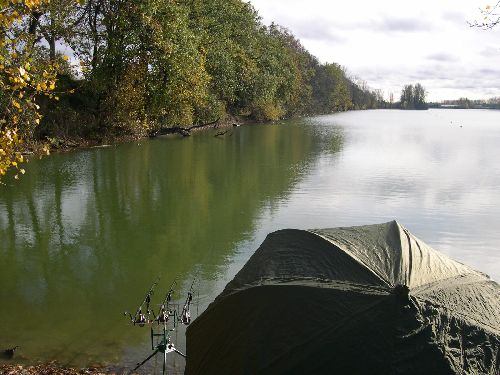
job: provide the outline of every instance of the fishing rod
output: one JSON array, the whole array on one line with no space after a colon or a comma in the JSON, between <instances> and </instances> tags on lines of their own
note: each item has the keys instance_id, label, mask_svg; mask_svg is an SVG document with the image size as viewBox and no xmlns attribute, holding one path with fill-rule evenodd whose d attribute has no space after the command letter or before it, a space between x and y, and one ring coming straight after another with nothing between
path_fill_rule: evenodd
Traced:
<instances>
[{"instance_id":1,"label":"fishing rod","mask_svg":"<svg viewBox=\"0 0 500 375\"><path fill-rule=\"evenodd\" d=\"M198 278L198 273L197 273L194 278L192 282L191 286L187 294L186 300L184 304L180 319L181 323L185 325L189 325L191 321L191 318L190 307L193 297L194 285Z\"/></svg>"},{"instance_id":2,"label":"fishing rod","mask_svg":"<svg viewBox=\"0 0 500 375\"><path fill-rule=\"evenodd\" d=\"M152 353L141 362L137 363L135 368L131 370L130 375L159 353L163 353L163 370L162 374L165 375L167 363L167 354L174 352L182 357L186 358L186 355L177 349L171 341L172 336L171 333L176 330L176 324L178 320L178 314L177 309L170 309L169 304L172 298L177 281L177 276L170 286L160 307L158 315L155 319L158 323L158 325L162 325L160 332L156 333L153 324L150 328L151 332L151 347ZM168 328L169 323L173 324L172 328ZM171 315L173 317L172 321L168 322Z\"/></svg>"},{"instance_id":3,"label":"fishing rod","mask_svg":"<svg viewBox=\"0 0 500 375\"><path fill-rule=\"evenodd\" d=\"M146 305L146 311L148 318L151 313L150 306L151 301L151 297L161 277L159 275L153 284L152 284L143 301L138 308L134 316L127 312L124 312L124 316L129 315L131 321L133 325L137 324L142 327L149 322L145 315L142 311L145 303Z\"/></svg>"},{"instance_id":4,"label":"fishing rod","mask_svg":"<svg viewBox=\"0 0 500 375\"><path fill-rule=\"evenodd\" d=\"M137 363L135 368L130 371L130 374L137 370L159 353L163 354L163 375L166 373L167 359L167 354L174 353L186 358L186 355L177 349L172 341L172 332L176 331L177 322L180 322L185 325L189 325L191 321L190 305L193 299L194 290L198 277L198 271L192 282L185 301L180 318L178 310L180 305L172 304L176 307L171 308L170 303L172 300L178 277L176 277L170 286L161 305L158 314L153 321L145 319L142 310L146 302L149 315L150 312L149 305L151 301L150 297L159 279L152 285L143 302L137 311L134 318L129 314L134 326L138 321L140 326L157 321L160 327L150 326L151 344L152 353L141 362ZM172 320L168 319L173 316Z\"/></svg>"},{"instance_id":5,"label":"fishing rod","mask_svg":"<svg viewBox=\"0 0 500 375\"><path fill-rule=\"evenodd\" d=\"M163 323L165 324L168 320L172 312L169 308L169 304L172 299L172 296L174 292L174 288L177 282L177 277L176 277L170 286L168 291L165 296L164 300L160 307L158 314L156 318L154 319L158 321L158 324Z\"/></svg>"}]
</instances>

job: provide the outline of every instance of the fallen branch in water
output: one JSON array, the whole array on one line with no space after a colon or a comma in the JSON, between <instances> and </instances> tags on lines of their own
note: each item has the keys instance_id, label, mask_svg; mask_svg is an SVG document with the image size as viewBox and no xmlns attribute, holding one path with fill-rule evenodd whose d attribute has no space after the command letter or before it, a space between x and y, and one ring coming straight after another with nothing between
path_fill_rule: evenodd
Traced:
<instances>
[{"instance_id":1,"label":"fallen branch in water","mask_svg":"<svg viewBox=\"0 0 500 375\"><path fill-rule=\"evenodd\" d=\"M207 128L213 126L214 129L217 128L220 119L207 123L198 125L194 125L189 127L169 127L161 128L153 132L148 135L152 138L162 135L176 134L180 134L184 137L187 137L191 135L191 131L203 128Z\"/></svg>"},{"instance_id":2,"label":"fallen branch in water","mask_svg":"<svg viewBox=\"0 0 500 375\"><path fill-rule=\"evenodd\" d=\"M219 137L224 135L228 133L229 130L225 130L227 131L219 132L217 134L216 133L214 137Z\"/></svg>"}]
</instances>

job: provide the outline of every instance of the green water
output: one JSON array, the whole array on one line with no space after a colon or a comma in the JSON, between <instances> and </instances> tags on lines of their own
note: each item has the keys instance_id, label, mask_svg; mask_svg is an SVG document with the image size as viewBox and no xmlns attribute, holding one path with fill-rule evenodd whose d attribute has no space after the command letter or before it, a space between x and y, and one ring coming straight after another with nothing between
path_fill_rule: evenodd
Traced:
<instances>
[{"instance_id":1,"label":"green water","mask_svg":"<svg viewBox=\"0 0 500 375\"><path fill-rule=\"evenodd\" d=\"M55 155L30 162L21 181L0 186L0 349L21 345L14 361L24 363L52 360L73 366L105 365L120 370L129 369L150 353L148 328L131 327L122 312L135 309L156 277L162 275L153 303L158 303L174 278L179 275L175 299L182 303L195 275L199 274L193 316L202 312L255 251L268 232L283 228L318 228L378 223L397 219L425 242L455 259L500 279L500 148L500 111L473 110L387 111L380 110L347 113L286 122L279 125L259 125L232 129L224 137L214 138L214 131L187 138L165 138ZM169 354L169 371L182 372L185 363L183 358ZM181 351L185 350L184 329L179 329L172 339ZM143 369L146 374L162 369L160 358Z\"/></svg>"},{"instance_id":2,"label":"green water","mask_svg":"<svg viewBox=\"0 0 500 375\"><path fill-rule=\"evenodd\" d=\"M121 312L135 309L158 274L162 276L158 291L158 299L176 276L180 274L177 297L182 300L194 274L199 272L200 305L204 306L213 298L220 275L224 275L238 244L252 237L256 220L263 207L284 198L305 172L320 150L324 141L313 129L291 123L284 126L258 126L233 129L225 137L215 138L212 133L196 135L187 139L160 139L65 154L57 154L28 164L26 176L19 182L0 188L0 346L21 345L17 361L33 362L54 359L64 364L82 366L92 364L133 364L147 354L149 330L129 327ZM337 133L332 133L330 148L339 149L343 138ZM172 359L172 367L183 367L183 359ZM185 338L177 337L177 344L181 349Z\"/></svg>"}]
</instances>

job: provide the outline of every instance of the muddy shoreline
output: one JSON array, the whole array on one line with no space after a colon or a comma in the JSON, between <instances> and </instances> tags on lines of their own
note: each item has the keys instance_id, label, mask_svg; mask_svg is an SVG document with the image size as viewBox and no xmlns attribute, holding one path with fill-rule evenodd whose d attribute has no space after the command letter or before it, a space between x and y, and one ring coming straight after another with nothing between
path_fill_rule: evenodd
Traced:
<instances>
[{"instance_id":1,"label":"muddy shoreline","mask_svg":"<svg viewBox=\"0 0 500 375\"><path fill-rule=\"evenodd\" d=\"M189 128L189 134L183 135L178 132L172 132L172 134L167 134L151 135L146 132L140 135L134 134L127 134L104 136L102 138L66 137L48 137L44 140L37 141L26 145L24 154L28 156L33 155L38 156L44 154L44 146L48 146L50 153L61 153L84 149L109 147L110 146L124 143L141 141L145 139L149 139L171 137L187 137L196 133L213 131L215 137L222 137L228 133L231 128L250 124L254 122L242 117L229 116L226 118L202 127L196 126Z\"/></svg>"},{"instance_id":2,"label":"muddy shoreline","mask_svg":"<svg viewBox=\"0 0 500 375\"><path fill-rule=\"evenodd\" d=\"M50 375L91 375L110 374L117 373L105 368L96 368L92 367L79 369L75 368L64 367L54 362L36 365L27 366L16 364L0 364L0 375Z\"/></svg>"}]
</instances>

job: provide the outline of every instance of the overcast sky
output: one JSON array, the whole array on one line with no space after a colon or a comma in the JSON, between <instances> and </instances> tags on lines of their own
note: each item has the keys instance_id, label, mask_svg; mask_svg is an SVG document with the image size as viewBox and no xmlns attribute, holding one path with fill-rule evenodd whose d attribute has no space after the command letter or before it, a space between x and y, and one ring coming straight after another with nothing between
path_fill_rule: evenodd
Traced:
<instances>
[{"instance_id":1,"label":"overcast sky","mask_svg":"<svg viewBox=\"0 0 500 375\"><path fill-rule=\"evenodd\" d=\"M250 0L267 25L273 21L291 30L302 42L305 47L322 62L336 62L346 67L349 72L367 81L370 87L382 90L387 98L390 91L398 98L403 84L421 82L428 91L428 99L433 101L463 97L474 99L500 96L500 25L495 29L486 31L469 27L466 22L481 18L479 7L495 4L497 0L421 0L414 1L402 0L359 0L355 1L311 0Z\"/></svg>"}]
</instances>

